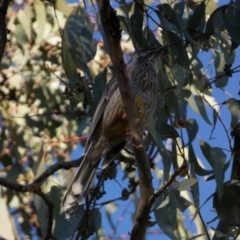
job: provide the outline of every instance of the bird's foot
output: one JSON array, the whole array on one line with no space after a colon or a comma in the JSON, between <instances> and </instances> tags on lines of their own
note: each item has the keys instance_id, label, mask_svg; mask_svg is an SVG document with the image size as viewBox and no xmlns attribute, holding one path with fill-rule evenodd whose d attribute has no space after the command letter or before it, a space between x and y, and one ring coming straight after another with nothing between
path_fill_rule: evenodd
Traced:
<instances>
[{"instance_id":1,"label":"bird's foot","mask_svg":"<svg viewBox=\"0 0 240 240\"><path fill-rule=\"evenodd\" d=\"M127 115L126 112L123 112L122 115L122 119L127 119ZM141 112L139 108L137 108L137 112L140 116L141 114Z\"/></svg>"},{"instance_id":2,"label":"bird's foot","mask_svg":"<svg viewBox=\"0 0 240 240\"><path fill-rule=\"evenodd\" d=\"M127 115L126 112L123 112L122 117L122 119L127 119Z\"/></svg>"}]
</instances>

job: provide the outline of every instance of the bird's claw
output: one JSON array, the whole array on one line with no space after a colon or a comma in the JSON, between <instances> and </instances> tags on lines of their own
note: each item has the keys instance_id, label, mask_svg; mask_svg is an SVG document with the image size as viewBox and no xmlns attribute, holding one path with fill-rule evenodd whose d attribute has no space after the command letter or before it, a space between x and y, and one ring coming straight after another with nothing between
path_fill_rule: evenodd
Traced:
<instances>
[{"instance_id":1,"label":"bird's claw","mask_svg":"<svg viewBox=\"0 0 240 240\"><path fill-rule=\"evenodd\" d=\"M122 119L127 119L127 115L126 112L123 112L122 115ZM140 116L141 112L139 108L138 109L137 107L137 112Z\"/></svg>"}]
</instances>

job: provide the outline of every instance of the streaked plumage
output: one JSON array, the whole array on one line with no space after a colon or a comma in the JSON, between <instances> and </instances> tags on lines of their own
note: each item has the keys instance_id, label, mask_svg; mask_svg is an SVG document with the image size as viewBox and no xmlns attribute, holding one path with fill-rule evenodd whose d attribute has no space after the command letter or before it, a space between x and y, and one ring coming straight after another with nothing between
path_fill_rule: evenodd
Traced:
<instances>
[{"instance_id":1,"label":"streaked plumage","mask_svg":"<svg viewBox=\"0 0 240 240\"><path fill-rule=\"evenodd\" d=\"M74 215L78 205L82 203L83 199L87 194L88 189L95 174L97 167L102 157L111 161L117 153L125 146L125 144L129 139L129 134L126 134L128 127L127 119L123 118L124 110L116 78L113 78L107 85L102 97L93 117L92 126L88 141L86 145L85 157L82 161L78 170L63 200L62 206L62 210L65 214L66 218L68 219ZM159 49L143 49L134 53L131 59L127 65L127 69L129 77L130 84L136 105L139 111L140 123L143 127L146 127L156 108L158 89L158 81L156 77L156 72L154 66L155 60L163 48Z\"/></svg>"}]
</instances>

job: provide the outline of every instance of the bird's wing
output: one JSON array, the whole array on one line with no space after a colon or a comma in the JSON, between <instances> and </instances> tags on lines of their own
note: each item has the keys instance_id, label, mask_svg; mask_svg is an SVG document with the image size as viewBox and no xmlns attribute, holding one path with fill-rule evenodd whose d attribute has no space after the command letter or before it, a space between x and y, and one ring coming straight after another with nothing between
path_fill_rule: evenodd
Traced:
<instances>
[{"instance_id":1,"label":"bird's wing","mask_svg":"<svg viewBox=\"0 0 240 240\"><path fill-rule=\"evenodd\" d=\"M116 79L117 78L113 77L106 86L106 87L101 98L96 110L93 117L91 129L88 140L88 144L87 145L91 142L93 134L103 115L105 108L106 110L107 105L115 92L118 88L118 84Z\"/></svg>"}]
</instances>

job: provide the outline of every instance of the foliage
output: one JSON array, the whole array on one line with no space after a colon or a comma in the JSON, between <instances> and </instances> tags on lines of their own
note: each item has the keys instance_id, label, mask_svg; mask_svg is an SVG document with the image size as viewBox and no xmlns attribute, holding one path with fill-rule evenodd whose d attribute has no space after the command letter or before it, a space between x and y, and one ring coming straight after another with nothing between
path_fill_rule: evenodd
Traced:
<instances>
[{"instance_id":1,"label":"foliage","mask_svg":"<svg viewBox=\"0 0 240 240\"><path fill-rule=\"evenodd\" d=\"M206 178L216 182L216 190L212 189L211 197L218 218L232 219L231 226L239 226L239 197L231 187L239 182L225 182L224 175L230 164L230 154L225 149L232 150L230 137L227 130L237 124L240 112L239 101L232 97L224 97L218 101L217 93L227 88L233 74L238 71L239 66L234 67L235 51L240 43L239 27L240 3L236 1L219 7L212 1L162 2L158 4L152 1L126 1L113 2L123 31L122 47L127 59L134 50L146 47L158 47L169 44L168 53L160 58L157 64L159 82L161 87L156 116L148 127L148 133L144 140L151 165L156 189L160 189L169 179L173 169L178 169L183 163L187 163L185 168L154 202L149 227L156 227L155 222L170 239L204 239L210 235L205 231L206 225L202 218L199 198L200 194L198 179ZM22 184L30 183L54 163L72 160L72 153L76 148L80 151L84 146L91 124L91 119L106 84L112 76L108 45L96 7L90 3L76 7L68 5L62 0L57 0L55 4L37 1L11 6L8 15L9 42L2 62L0 93L1 132L0 145L1 177ZM119 233L113 217L120 201L129 201L136 207L139 199L138 178L134 164L134 156L130 143L117 157L108 174L99 170L87 207L81 206L73 221L67 223L60 211L61 199L73 176L73 170L56 172L43 183L42 190L54 203L54 223L52 231L55 238L60 239L94 236L98 239L105 236L103 219L104 211L114 233ZM7 239L14 239L17 232L26 238L31 238L35 235L46 237L48 218L48 209L43 199L30 193L17 193L7 188L2 187L0 203L1 212L6 220L5 225L0 226L0 237ZM109 179L122 179L121 188L112 196L108 185ZM223 128L225 142L216 146L212 144L213 134ZM191 232L181 214L189 212L196 226L196 230ZM206 67L214 69L210 77L203 69L206 65L203 61L202 52L209 61ZM199 129L209 128L209 142L202 138ZM219 105L228 110L231 120L222 117ZM239 233L233 228L230 237ZM8 216L6 209L10 209L12 214ZM209 170L203 166L208 162ZM163 168L159 163L161 159Z\"/></svg>"}]
</instances>

